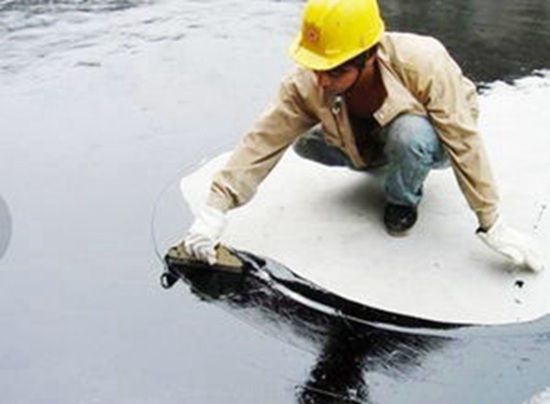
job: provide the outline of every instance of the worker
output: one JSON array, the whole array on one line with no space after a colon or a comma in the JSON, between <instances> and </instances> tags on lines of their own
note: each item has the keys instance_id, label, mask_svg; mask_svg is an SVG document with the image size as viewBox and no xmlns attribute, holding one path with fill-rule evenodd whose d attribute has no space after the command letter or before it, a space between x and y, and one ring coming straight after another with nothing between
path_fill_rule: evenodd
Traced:
<instances>
[{"instance_id":1,"label":"worker","mask_svg":"<svg viewBox=\"0 0 550 404\"><path fill-rule=\"evenodd\" d=\"M490 165L477 124L478 108L475 85L466 77L443 45L435 38L408 33L387 32L376 0L310 0L306 3L300 32L290 47L290 54L299 66L282 81L277 99L261 116L236 147L225 167L214 175L206 204L197 215L184 241L186 248L194 257L214 264L216 260L215 250L226 225L228 211L249 201L288 148L292 146L298 155L325 165L344 166L367 172L379 166L385 167L384 190L386 202L383 214L384 225L390 235L405 235L416 222L425 179L431 170L452 167L460 188L478 223L476 234L488 246L516 264L539 272L543 267L539 254L534 249L530 238L506 225L498 210L498 194Z\"/></svg>"}]
</instances>

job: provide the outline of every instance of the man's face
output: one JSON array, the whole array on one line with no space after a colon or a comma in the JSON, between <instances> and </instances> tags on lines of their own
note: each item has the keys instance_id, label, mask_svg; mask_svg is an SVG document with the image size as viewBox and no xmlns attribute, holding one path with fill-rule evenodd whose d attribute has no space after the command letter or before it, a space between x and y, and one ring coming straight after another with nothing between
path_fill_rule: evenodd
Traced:
<instances>
[{"instance_id":1,"label":"man's face","mask_svg":"<svg viewBox=\"0 0 550 404\"><path fill-rule=\"evenodd\" d=\"M324 71L319 71L315 70L312 72L316 75L317 85L332 95L339 95L343 94L351 88L357 81L361 72L357 67L350 65L343 65L330 70Z\"/></svg>"}]
</instances>

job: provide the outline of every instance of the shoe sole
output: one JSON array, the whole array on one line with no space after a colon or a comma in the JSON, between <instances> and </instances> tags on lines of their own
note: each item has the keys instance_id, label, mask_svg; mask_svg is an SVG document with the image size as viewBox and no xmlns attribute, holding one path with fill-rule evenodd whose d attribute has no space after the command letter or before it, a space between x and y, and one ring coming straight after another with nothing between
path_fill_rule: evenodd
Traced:
<instances>
[{"instance_id":1,"label":"shoe sole","mask_svg":"<svg viewBox=\"0 0 550 404\"><path fill-rule=\"evenodd\" d=\"M386 232L391 236L397 238L402 238L408 236L412 230L412 228L400 231L388 229L386 227Z\"/></svg>"}]
</instances>

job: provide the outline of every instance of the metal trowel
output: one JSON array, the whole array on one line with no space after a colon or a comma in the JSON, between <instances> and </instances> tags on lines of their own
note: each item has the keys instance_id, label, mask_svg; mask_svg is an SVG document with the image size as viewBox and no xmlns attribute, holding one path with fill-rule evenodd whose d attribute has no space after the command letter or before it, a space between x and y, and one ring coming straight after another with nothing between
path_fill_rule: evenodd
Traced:
<instances>
[{"instance_id":1,"label":"metal trowel","mask_svg":"<svg viewBox=\"0 0 550 404\"><path fill-rule=\"evenodd\" d=\"M182 241L169 249L165 257L165 261L168 266L174 265L184 267L190 269L213 270L236 273L241 273L243 269L243 262L230 248L219 244L216 248L217 260L216 264L211 265L206 262L197 259L188 254Z\"/></svg>"}]
</instances>

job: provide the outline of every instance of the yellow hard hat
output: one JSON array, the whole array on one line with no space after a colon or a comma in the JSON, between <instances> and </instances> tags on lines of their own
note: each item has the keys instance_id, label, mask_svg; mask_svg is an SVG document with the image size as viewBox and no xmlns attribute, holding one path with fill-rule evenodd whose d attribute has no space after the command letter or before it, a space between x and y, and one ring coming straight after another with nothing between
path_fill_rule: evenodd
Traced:
<instances>
[{"instance_id":1,"label":"yellow hard hat","mask_svg":"<svg viewBox=\"0 0 550 404\"><path fill-rule=\"evenodd\" d=\"M301 31L290 47L290 54L297 63L309 69L316 70L329 70L351 59L376 44L384 31L384 23L380 15L377 0L309 0L306 4L302 21Z\"/></svg>"}]
</instances>

